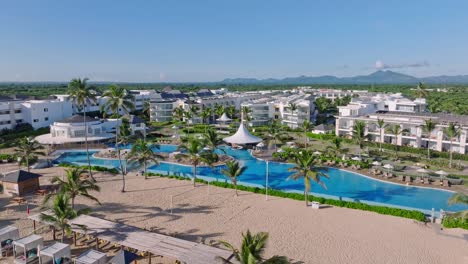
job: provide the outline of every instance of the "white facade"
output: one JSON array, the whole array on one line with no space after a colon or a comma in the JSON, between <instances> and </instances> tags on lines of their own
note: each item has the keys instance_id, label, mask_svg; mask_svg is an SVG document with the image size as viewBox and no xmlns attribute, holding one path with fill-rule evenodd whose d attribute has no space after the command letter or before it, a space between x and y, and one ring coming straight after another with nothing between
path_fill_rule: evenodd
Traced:
<instances>
[{"instance_id":1,"label":"white facade","mask_svg":"<svg viewBox=\"0 0 468 264\"><path fill-rule=\"evenodd\" d=\"M21 105L22 101L14 100L7 100L3 101L4 100L0 101L0 130L3 129L13 129L16 125L24 122L23 119Z\"/></svg>"},{"instance_id":2,"label":"white facade","mask_svg":"<svg viewBox=\"0 0 468 264\"><path fill-rule=\"evenodd\" d=\"M33 100L22 103L22 110L23 122L30 123L35 130L42 127L46 127L52 124L54 121L63 119L72 116L73 111L72 106L70 102L62 102L54 100Z\"/></svg>"}]
</instances>

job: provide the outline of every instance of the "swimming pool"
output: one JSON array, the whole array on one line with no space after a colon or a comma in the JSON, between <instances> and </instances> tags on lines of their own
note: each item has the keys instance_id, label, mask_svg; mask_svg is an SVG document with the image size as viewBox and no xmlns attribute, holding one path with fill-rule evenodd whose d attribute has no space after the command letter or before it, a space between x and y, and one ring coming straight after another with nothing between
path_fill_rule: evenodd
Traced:
<instances>
[{"instance_id":1,"label":"swimming pool","mask_svg":"<svg viewBox=\"0 0 468 264\"><path fill-rule=\"evenodd\" d=\"M327 187L326 190L313 182L311 191L314 195L354 201L359 201L371 204L377 204L403 208L416 209L429 213L431 209L453 211L468 210L468 205L458 205L448 206L447 201L453 192L438 189L409 186L382 181L352 172L334 168L330 168L327 173L331 179L323 179ZM247 150L236 150L226 147L224 149L228 155L232 156L247 168L239 178L239 184L263 187L265 186L266 162L253 157ZM269 162L269 174L268 187L274 189L295 192L303 192L303 180L294 181L287 178L292 173L287 171L292 165L287 163ZM192 177L192 167L169 163L161 162L160 165L149 166L148 171L156 173ZM222 165L213 169L208 167L197 167L197 175L206 180L228 181L220 172ZM81 165L87 164L86 153L81 151L65 152L54 162L68 162ZM102 159L91 157L92 165L118 168L118 161ZM177 146L169 145L161 145L159 150L155 149L157 151L170 153L176 151Z\"/></svg>"}]
</instances>

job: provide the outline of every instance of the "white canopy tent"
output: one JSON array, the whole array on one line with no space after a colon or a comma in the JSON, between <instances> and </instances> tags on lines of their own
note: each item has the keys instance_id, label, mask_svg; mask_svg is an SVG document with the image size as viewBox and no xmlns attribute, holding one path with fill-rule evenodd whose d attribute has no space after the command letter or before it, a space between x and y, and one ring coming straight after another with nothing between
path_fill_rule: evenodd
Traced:
<instances>
[{"instance_id":1,"label":"white canopy tent","mask_svg":"<svg viewBox=\"0 0 468 264\"><path fill-rule=\"evenodd\" d=\"M39 251L39 263L41 264L46 263L50 263L50 259L52 264L57 264L57 261L60 261L60 263L64 263L63 259L67 259L70 260L71 258L71 254L70 245L62 243L57 242Z\"/></svg>"},{"instance_id":2,"label":"white canopy tent","mask_svg":"<svg viewBox=\"0 0 468 264\"><path fill-rule=\"evenodd\" d=\"M34 234L29 236L22 238L13 242L13 249L15 259L15 263L19 264L23 264L28 263L38 258L37 252L43 247L43 240L42 236L36 235Z\"/></svg>"},{"instance_id":3,"label":"white canopy tent","mask_svg":"<svg viewBox=\"0 0 468 264\"><path fill-rule=\"evenodd\" d=\"M243 122L241 122L237 131L235 134L229 137L224 138L223 140L228 143L233 144L243 145L246 144L256 144L262 141L262 139L251 134L244 125Z\"/></svg>"},{"instance_id":4,"label":"white canopy tent","mask_svg":"<svg viewBox=\"0 0 468 264\"><path fill-rule=\"evenodd\" d=\"M224 123L232 121L232 119L227 116L226 113L223 113L221 117L217 119L216 120L216 121Z\"/></svg>"},{"instance_id":5,"label":"white canopy tent","mask_svg":"<svg viewBox=\"0 0 468 264\"><path fill-rule=\"evenodd\" d=\"M0 230L0 241L1 245L0 250L0 257L2 257L4 253L8 250L11 250L13 240L15 240L19 239L19 229L14 226L6 226L1 229Z\"/></svg>"},{"instance_id":6,"label":"white canopy tent","mask_svg":"<svg viewBox=\"0 0 468 264\"><path fill-rule=\"evenodd\" d=\"M75 264L105 264L107 261L107 255L104 253L94 250L90 249L82 254L75 260Z\"/></svg>"},{"instance_id":7,"label":"white canopy tent","mask_svg":"<svg viewBox=\"0 0 468 264\"><path fill-rule=\"evenodd\" d=\"M377 166L381 166L381 162L377 161L374 161L373 163L372 161L372 165Z\"/></svg>"},{"instance_id":8,"label":"white canopy tent","mask_svg":"<svg viewBox=\"0 0 468 264\"><path fill-rule=\"evenodd\" d=\"M120 250L109 262L108 264L129 264L136 260L139 257L135 254L124 250Z\"/></svg>"}]
</instances>

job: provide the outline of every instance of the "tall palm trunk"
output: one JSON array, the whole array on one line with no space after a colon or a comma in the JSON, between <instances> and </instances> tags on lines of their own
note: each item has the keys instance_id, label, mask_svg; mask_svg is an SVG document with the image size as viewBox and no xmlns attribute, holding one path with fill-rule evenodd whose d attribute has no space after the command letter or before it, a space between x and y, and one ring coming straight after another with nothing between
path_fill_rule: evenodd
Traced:
<instances>
[{"instance_id":1,"label":"tall palm trunk","mask_svg":"<svg viewBox=\"0 0 468 264\"><path fill-rule=\"evenodd\" d=\"M85 132L85 145L87 157L88 165L88 171L91 178L94 182L96 182L95 178L94 178L92 173L90 160L89 151L88 142L88 138L87 133L88 135L88 130L86 118L86 106L84 106L83 111L84 122Z\"/></svg>"},{"instance_id":2,"label":"tall palm trunk","mask_svg":"<svg viewBox=\"0 0 468 264\"><path fill-rule=\"evenodd\" d=\"M427 151L427 158L430 159L430 151L429 142L428 140Z\"/></svg>"},{"instance_id":3,"label":"tall palm trunk","mask_svg":"<svg viewBox=\"0 0 468 264\"><path fill-rule=\"evenodd\" d=\"M146 158L143 163L144 165L144 177L146 181L147 179L147 165Z\"/></svg>"},{"instance_id":4,"label":"tall palm trunk","mask_svg":"<svg viewBox=\"0 0 468 264\"><path fill-rule=\"evenodd\" d=\"M308 205L308 193L306 189L307 181L305 176L304 178L304 187L305 185L304 189L304 193L305 203L307 207ZM306 173L303 175L307 175L307 171Z\"/></svg>"},{"instance_id":5,"label":"tall palm trunk","mask_svg":"<svg viewBox=\"0 0 468 264\"><path fill-rule=\"evenodd\" d=\"M26 156L25 162L26 160L27 171L30 172L29 159L28 154L27 156L25 152L25 158Z\"/></svg>"},{"instance_id":6,"label":"tall palm trunk","mask_svg":"<svg viewBox=\"0 0 468 264\"><path fill-rule=\"evenodd\" d=\"M452 142L453 142L451 138L450 143L449 158L449 168L452 168Z\"/></svg>"},{"instance_id":7,"label":"tall palm trunk","mask_svg":"<svg viewBox=\"0 0 468 264\"><path fill-rule=\"evenodd\" d=\"M197 165L198 164L194 163L193 176L193 186L196 187L196 177Z\"/></svg>"},{"instance_id":8,"label":"tall palm trunk","mask_svg":"<svg viewBox=\"0 0 468 264\"><path fill-rule=\"evenodd\" d=\"M307 148L307 130L304 134L304 143L306 150Z\"/></svg>"},{"instance_id":9,"label":"tall palm trunk","mask_svg":"<svg viewBox=\"0 0 468 264\"><path fill-rule=\"evenodd\" d=\"M64 240L65 232L65 228L61 228L63 229L61 230L62 232L61 237L61 241L63 244Z\"/></svg>"},{"instance_id":10,"label":"tall palm trunk","mask_svg":"<svg viewBox=\"0 0 468 264\"><path fill-rule=\"evenodd\" d=\"M382 143L384 136L382 138L382 134L383 132L381 127L380 132L379 147L379 152L382 152Z\"/></svg>"},{"instance_id":11,"label":"tall palm trunk","mask_svg":"<svg viewBox=\"0 0 468 264\"><path fill-rule=\"evenodd\" d=\"M75 196L71 197L71 206L73 210L74 208L74 203L75 197L73 197Z\"/></svg>"},{"instance_id":12,"label":"tall palm trunk","mask_svg":"<svg viewBox=\"0 0 468 264\"><path fill-rule=\"evenodd\" d=\"M118 144L118 127L116 127L116 131L115 144L117 151L118 158L122 176L122 188L121 192L125 192L125 172L123 166L122 160L121 157L121 153L120 148Z\"/></svg>"}]
</instances>

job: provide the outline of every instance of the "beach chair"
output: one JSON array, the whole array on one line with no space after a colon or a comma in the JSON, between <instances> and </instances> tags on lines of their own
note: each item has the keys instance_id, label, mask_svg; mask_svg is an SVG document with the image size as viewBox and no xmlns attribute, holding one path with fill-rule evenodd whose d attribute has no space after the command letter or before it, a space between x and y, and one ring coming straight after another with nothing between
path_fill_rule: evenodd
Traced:
<instances>
[{"instance_id":1,"label":"beach chair","mask_svg":"<svg viewBox=\"0 0 468 264\"><path fill-rule=\"evenodd\" d=\"M360 170L361 168L360 164L359 166L358 164L356 167L357 170Z\"/></svg>"},{"instance_id":2,"label":"beach chair","mask_svg":"<svg viewBox=\"0 0 468 264\"><path fill-rule=\"evenodd\" d=\"M427 178L424 178L423 184L430 184L429 178L425 177Z\"/></svg>"},{"instance_id":3,"label":"beach chair","mask_svg":"<svg viewBox=\"0 0 468 264\"><path fill-rule=\"evenodd\" d=\"M415 182L418 183L422 183L423 182L421 178L422 177L416 177L416 178Z\"/></svg>"},{"instance_id":4,"label":"beach chair","mask_svg":"<svg viewBox=\"0 0 468 264\"><path fill-rule=\"evenodd\" d=\"M439 179L434 181L434 185L439 186L443 185L442 184L442 183Z\"/></svg>"},{"instance_id":5,"label":"beach chair","mask_svg":"<svg viewBox=\"0 0 468 264\"><path fill-rule=\"evenodd\" d=\"M446 179L444 179L443 182L443 186L446 187L450 187L450 184L448 180Z\"/></svg>"},{"instance_id":6,"label":"beach chair","mask_svg":"<svg viewBox=\"0 0 468 264\"><path fill-rule=\"evenodd\" d=\"M388 173L386 178L393 178L393 174L392 173Z\"/></svg>"},{"instance_id":7,"label":"beach chair","mask_svg":"<svg viewBox=\"0 0 468 264\"><path fill-rule=\"evenodd\" d=\"M405 182L407 183L411 183L411 177L409 176L405 176Z\"/></svg>"}]
</instances>

